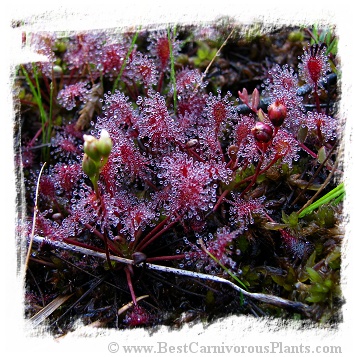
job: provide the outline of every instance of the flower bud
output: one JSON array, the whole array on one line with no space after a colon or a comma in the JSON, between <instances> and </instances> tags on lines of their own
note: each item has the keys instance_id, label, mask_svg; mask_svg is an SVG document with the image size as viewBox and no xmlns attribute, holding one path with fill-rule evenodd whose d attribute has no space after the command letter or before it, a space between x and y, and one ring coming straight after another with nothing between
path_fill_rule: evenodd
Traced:
<instances>
[{"instance_id":1,"label":"flower bud","mask_svg":"<svg viewBox=\"0 0 355 357\"><path fill-rule=\"evenodd\" d=\"M102 156L106 158L108 157L112 149L113 144L108 132L104 129L102 129L101 133L100 138L97 143L96 146L97 149L101 155Z\"/></svg>"},{"instance_id":2,"label":"flower bud","mask_svg":"<svg viewBox=\"0 0 355 357\"><path fill-rule=\"evenodd\" d=\"M100 161L102 155L98 149L97 145L98 143L98 139L97 139L91 135L87 135L85 133L83 137L84 141L84 153L93 160L97 162Z\"/></svg>"},{"instance_id":3,"label":"flower bud","mask_svg":"<svg viewBox=\"0 0 355 357\"><path fill-rule=\"evenodd\" d=\"M271 126L265 123L261 122L257 122L253 128L252 127L251 131L255 139L259 142L265 143L269 142L272 139L273 135L273 130Z\"/></svg>"},{"instance_id":4,"label":"flower bud","mask_svg":"<svg viewBox=\"0 0 355 357\"><path fill-rule=\"evenodd\" d=\"M83 157L82 163L82 167L84 172L89 178L93 177L97 174L98 170L97 166L94 160L93 160L85 153Z\"/></svg>"},{"instance_id":5,"label":"flower bud","mask_svg":"<svg viewBox=\"0 0 355 357\"><path fill-rule=\"evenodd\" d=\"M58 75L62 74L63 70L59 65L54 65L53 68L53 70L55 74L60 74Z\"/></svg>"},{"instance_id":6,"label":"flower bud","mask_svg":"<svg viewBox=\"0 0 355 357\"><path fill-rule=\"evenodd\" d=\"M268 108L268 113L269 119L275 127L279 127L282 125L287 114L287 109L285 105L278 101L273 102Z\"/></svg>"}]
</instances>

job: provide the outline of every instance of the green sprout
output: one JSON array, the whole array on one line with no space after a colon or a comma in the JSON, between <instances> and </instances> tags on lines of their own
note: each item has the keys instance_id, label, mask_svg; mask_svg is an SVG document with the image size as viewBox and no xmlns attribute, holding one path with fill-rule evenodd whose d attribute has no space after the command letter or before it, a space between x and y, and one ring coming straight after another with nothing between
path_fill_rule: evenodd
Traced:
<instances>
[{"instance_id":1,"label":"green sprout","mask_svg":"<svg viewBox=\"0 0 355 357\"><path fill-rule=\"evenodd\" d=\"M315 303L324 301L328 299L330 295L339 295L339 286L333 281L337 280L334 278L335 272L328 273L326 276L322 276L319 272L308 266L306 269L309 279L311 283L308 289L309 296L306 299L306 301Z\"/></svg>"},{"instance_id":2,"label":"green sprout","mask_svg":"<svg viewBox=\"0 0 355 357\"><path fill-rule=\"evenodd\" d=\"M326 28L320 31L319 30L317 24L313 24L312 32L311 45L324 43L327 47L326 53L327 55L331 53L331 54L336 55L337 51L338 39L334 36L333 31L332 29Z\"/></svg>"},{"instance_id":3,"label":"green sprout","mask_svg":"<svg viewBox=\"0 0 355 357\"><path fill-rule=\"evenodd\" d=\"M312 32L310 32L311 38L310 45L316 44L320 44L324 43L326 46L326 55L331 55L335 56L337 55L338 45L338 38L334 35L334 31L333 29L325 28L321 30L319 30L318 25L314 23L312 30ZM331 58L329 58L329 62L333 72L337 74L338 72Z\"/></svg>"},{"instance_id":4,"label":"green sprout","mask_svg":"<svg viewBox=\"0 0 355 357\"><path fill-rule=\"evenodd\" d=\"M197 56L193 58L193 61L196 66L203 66L207 64L214 59L215 56L217 52L217 48L210 48L210 46L206 43L201 41L197 41L198 47L197 52Z\"/></svg>"}]
</instances>

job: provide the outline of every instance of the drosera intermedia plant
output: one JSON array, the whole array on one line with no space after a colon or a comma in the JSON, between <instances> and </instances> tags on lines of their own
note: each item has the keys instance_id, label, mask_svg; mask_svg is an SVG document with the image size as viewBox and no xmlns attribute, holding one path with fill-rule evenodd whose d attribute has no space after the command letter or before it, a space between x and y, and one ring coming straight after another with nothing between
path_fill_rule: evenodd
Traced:
<instances>
[{"instance_id":1,"label":"drosera intermedia plant","mask_svg":"<svg viewBox=\"0 0 355 357\"><path fill-rule=\"evenodd\" d=\"M279 64L268 67L264 79L251 92L241 85L232 90L222 87L213 92L208 89L207 75L198 68L181 66L177 61L194 40L193 32L184 34L190 40L185 42L176 27L149 33L140 29L129 35L116 35L100 33L74 35L67 41L67 49L60 54L62 60L61 85L53 115L61 114L61 124L54 127L51 157L39 181L37 218L33 222L29 203L28 237L35 226L34 240L39 246L30 260L32 266L38 263L57 270L51 272L54 284L59 292L71 292L76 286L65 286L66 274L60 267L69 263L72 274L76 265L96 277L78 305L85 311L90 311L80 302L100 287L105 293L105 300L93 300L97 305L95 315L105 311L109 324L119 327L157 324L166 316L180 310L176 305L191 294L191 305L204 309L195 298L213 294L230 306L233 312L249 311L249 300L259 296L260 307L268 310L270 303L290 318L297 303L304 317L313 318L311 300L297 290L297 280L305 282L305 263L314 251L314 264L306 267L314 269L331 251L318 248L336 229L337 216L341 214L341 203L336 202L327 213L327 226L317 219L313 222L321 231L306 230L311 214L293 216L310 200L313 187L323 187L321 209L330 196L334 185L330 180L337 166L338 124L332 101L322 102L323 81L330 73L323 47L317 50L304 44L300 76L311 85L312 99L301 94L298 68ZM179 281L165 294L161 284L172 285L166 278L149 275L158 270L193 279L188 290ZM231 292L218 296L217 281L228 281L244 298L238 300ZM36 280L28 276L31 300L35 300ZM221 57L234 32L230 33L217 53ZM84 109L87 118L84 125L77 125ZM337 237L329 249L336 249L342 241ZM113 308L108 308L103 301L116 302ZM274 299L263 295L265 291L274 292ZM27 184L29 201L34 187ZM79 259L74 247L87 258ZM27 178L28 182L37 174L32 171ZM64 317L75 313L71 306ZM199 285L198 279L206 280L206 286ZM297 205L290 204L299 193ZM111 294L105 283L115 287ZM61 316L53 314L52 324ZM339 298L336 288L331 298ZM319 56L323 66L316 66ZM331 274L331 279L337 279L338 274ZM324 303L321 308L329 313ZM78 280L85 285L83 276Z\"/></svg>"}]
</instances>

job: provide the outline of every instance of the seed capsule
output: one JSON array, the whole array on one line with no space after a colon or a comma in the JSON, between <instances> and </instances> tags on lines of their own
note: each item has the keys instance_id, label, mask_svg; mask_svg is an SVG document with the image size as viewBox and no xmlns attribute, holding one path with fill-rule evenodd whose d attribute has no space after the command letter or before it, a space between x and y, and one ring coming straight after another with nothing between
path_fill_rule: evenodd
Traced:
<instances>
[{"instance_id":1,"label":"seed capsule","mask_svg":"<svg viewBox=\"0 0 355 357\"><path fill-rule=\"evenodd\" d=\"M273 135L273 130L271 126L262 122L257 122L253 128L252 127L251 131L255 139L259 142L266 143L270 141L272 139Z\"/></svg>"},{"instance_id":2,"label":"seed capsule","mask_svg":"<svg viewBox=\"0 0 355 357\"><path fill-rule=\"evenodd\" d=\"M132 254L133 262L136 265L146 261L147 257L146 254L145 254L141 252L135 252Z\"/></svg>"},{"instance_id":3,"label":"seed capsule","mask_svg":"<svg viewBox=\"0 0 355 357\"><path fill-rule=\"evenodd\" d=\"M287 109L285 105L278 101L276 101L270 105L268 109L268 115L270 120L275 127L280 127L283 123L286 117L287 113Z\"/></svg>"}]
</instances>

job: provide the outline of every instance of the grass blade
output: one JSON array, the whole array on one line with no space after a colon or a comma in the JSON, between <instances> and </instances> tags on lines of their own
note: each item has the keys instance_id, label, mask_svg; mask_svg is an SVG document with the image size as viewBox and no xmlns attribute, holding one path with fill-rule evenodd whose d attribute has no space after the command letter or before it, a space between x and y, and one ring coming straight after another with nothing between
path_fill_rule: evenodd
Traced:
<instances>
[{"instance_id":1,"label":"grass blade","mask_svg":"<svg viewBox=\"0 0 355 357\"><path fill-rule=\"evenodd\" d=\"M127 64L128 59L133 50L135 44L138 37L139 32L141 28L142 27L139 27L132 40L132 42L122 65L119 73L115 81L112 89L112 93L114 93L117 88L118 84L119 81L125 68Z\"/></svg>"},{"instance_id":2,"label":"grass blade","mask_svg":"<svg viewBox=\"0 0 355 357\"><path fill-rule=\"evenodd\" d=\"M299 218L301 218L308 214L312 213L314 210L323 205L328 203L334 199L337 199L336 203L337 202L341 201L339 199L344 197L345 193L344 183L341 183L335 188L329 192L324 196L313 203L307 207L299 213Z\"/></svg>"},{"instance_id":3,"label":"grass blade","mask_svg":"<svg viewBox=\"0 0 355 357\"><path fill-rule=\"evenodd\" d=\"M220 265L223 270L225 271L235 280L246 290L247 290L247 288L243 282L234 274L225 266L214 256L209 252L203 243L203 242L200 238L199 243L203 251L211 257L216 263Z\"/></svg>"},{"instance_id":4,"label":"grass blade","mask_svg":"<svg viewBox=\"0 0 355 357\"><path fill-rule=\"evenodd\" d=\"M170 58L171 70L171 74L170 72L171 77L171 81L173 85L173 98L174 108L174 112L176 115L177 105L177 99L176 80L174 63L174 59L172 47L172 38L170 34L170 31L169 26L167 30L169 45ZM176 27L175 25L174 30L173 36L175 39L176 33Z\"/></svg>"},{"instance_id":5,"label":"grass blade","mask_svg":"<svg viewBox=\"0 0 355 357\"><path fill-rule=\"evenodd\" d=\"M53 300L47 305L33 316L30 319L34 326L38 326L40 324L48 317L57 309L63 304L72 296L75 294L71 294L69 295L59 296Z\"/></svg>"}]
</instances>

